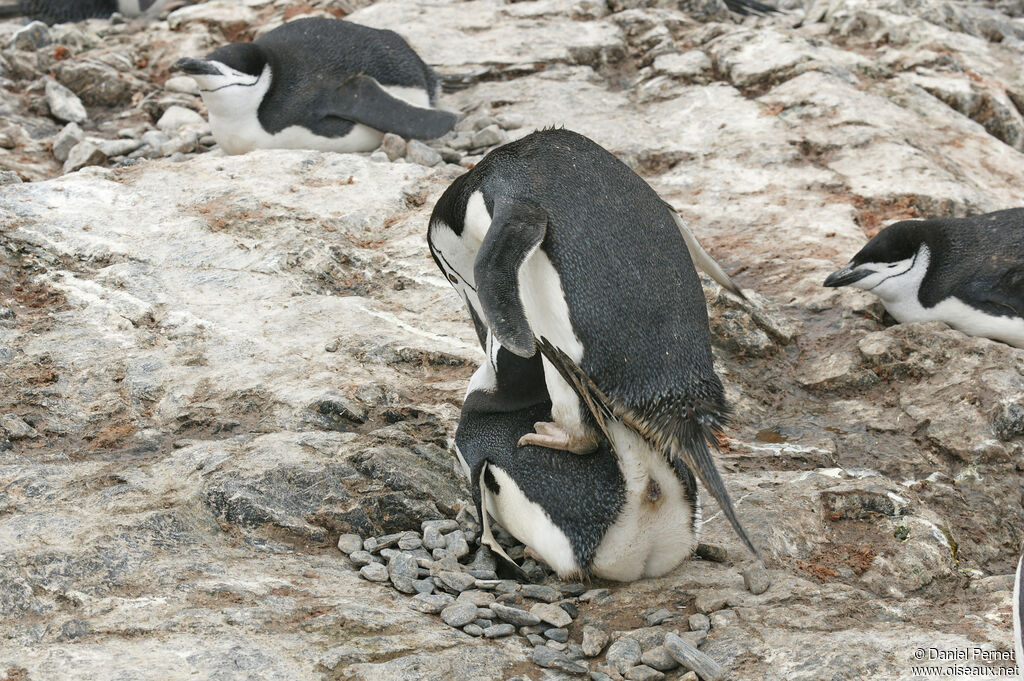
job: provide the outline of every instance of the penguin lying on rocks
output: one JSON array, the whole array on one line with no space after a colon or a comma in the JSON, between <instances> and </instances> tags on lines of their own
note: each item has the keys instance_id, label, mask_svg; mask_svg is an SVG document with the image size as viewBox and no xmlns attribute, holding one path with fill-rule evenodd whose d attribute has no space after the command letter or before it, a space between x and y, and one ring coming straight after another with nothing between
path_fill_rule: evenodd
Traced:
<instances>
[{"instance_id":1,"label":"penguin lying on rocks","mask_svg":"<svg viewBox=\"0 0 1024 681\"><path fill-rule=\"evenodd\" d=\"M1024 348L1024 207L969 217L901 221L885 227L853 257L848 265L828 276L824 283L828 287L851 286L866 290L878 296L888 312L899 322L941 321L969 335L986 337Z\"/></svg>"},{"instance_id":2,"label":"penguin lying on rocks","mask_svg":"<svg viewBox=\"0 0 1024 681\"><path fill-rule=\"evenodd\" d=\"M618 432L618 441L633 441L616 452L603 436L592 453L576 455L533 445L517 446L521 436L533 431L533 423L550 418L551 403L547 396L540 354L524 359L499 346L489 334L486 343L488 356L471 380L455 439L456 453L469 480L481 525L481 542L518 575L518 568L494 539L489 520L493 518L564 579L602 578L625 581L662 575L689 557L696 548L700 514L694 476L679 459L671 463L639 438Z\"/></svg>"},{"instance_id":3,"label":"penguin lying on rocks","mask_svg":"<svg viewBox=\"0 0 1024 681\"><path fill-rule=\"evenodd\" d=\"M0 5L0 20L24 16L50 24L81 21L92 18L108 18L115 12L128 16L137 16L147 13L157 13L163 5L167 5L167 0L22 0L14 4Z\"/></svg>"},{"instance_id":4,"label":"penguin lying on rocks","mask_svg":"<svg viewBox=\"0 0 1024 681\"><path fill-rule=\"evenodd\" d=\"M750 551L756 553L733 508L708 447L726 423L730 412L712 362L706 304L691 256L731 291L740 291L699 245L681 220L638 175L590 139L565 129L542 130L492 151L468 173L456 179L437 202L428 228L428 243L438 266L463 298L476 323L486 328L502 348L524 359L540 351L551 414L521 436L518 444L568 450L569 456L595 453L604 437L621 458L631 449L648 448L674 467L679 460L702 480Z\"/></svg>"},{"instance_id":5,"label":"penguin lying on rocks","mask_svg":"<svg viewBox=\"0 0 1024 681\"><path fill-rule=\"evenodd\" d=\"M291 148L343 152L362 152L376 149L386 131L408 138L425 139L440 137L453 128L457 115L434 108L438 86L437 76L398 34L336 19L307 18L290 21L249 43L235 43L219 48L203 59L182 58L174 65L196 81L209 112L211 129L217 142L227 153L236 154L259 148Z\"/></svg>"}]
</instances>

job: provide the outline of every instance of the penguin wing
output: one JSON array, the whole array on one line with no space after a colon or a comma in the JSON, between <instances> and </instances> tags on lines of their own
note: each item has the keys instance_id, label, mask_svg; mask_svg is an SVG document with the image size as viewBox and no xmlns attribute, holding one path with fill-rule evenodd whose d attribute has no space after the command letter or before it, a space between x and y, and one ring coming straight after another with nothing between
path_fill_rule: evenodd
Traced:
<instances>
[{"instance_id":1,"label":"penguin wing","mask_svg":"<svg viewBox=\"0 0 1024 681\"><path fill-rule=\"evenodd\" d=\"M735 284L719 265L697 240L687 224L669 203L665 202L683 238L690 256L696 266L697 266L723 287L744 300L747 299L740 288Z\"/></svg>"},{"instance_id":2,"label":"penguin wing","mask_svg":"<svg viewBox=\"0 0 1024 681\"><path fill-rule=\"evenodd\" d=\"M995 314L1024 317L1024 265L1017 264L1007 268L1005 263L1001 262L1001 258L997 258L995 262L988 262L983 264L973 272L969 280L963 283L951 292L955 296L978 307L989 310Z\"/></svg>"},{"instance_id":3,"label":"penguin wing","mask_svg":"<svg viewBox=\"0 0 1024 681\"><path fill-rule=\"evenodd\" d=\"M350 120L384 132L392 132L405 138L420 139L432 139L442 136L454 127L457 117L453 112L414 106L387 93L374 78L364 75L358 75L346 80L332 92L322 97L314 112L318 120L333 117Z\"/></svg>"},{"instance_id":4,"label":"penguin wing","mask_svg":"<svg viewBox=\"0 0 1024 681\"><path fill-rule=\"evenodd\" d=\"M754 556L759 557L759 553L739 521L707 444L709 440L716 441L717 424L701 422L695 413L710 413L710 409L693 409L694 405L677 403L673 400L657 400L642 408L631 408L604 393L577 363L543 337L537 341L537 348L574 389L588 408L607 438L608 434L606 420L610 417L616 418L659 451L668 453L671 462L681 459L691 471L695 472L715 499L738 535Z\"/></svg>"},{"instance_id":5,"label":"penguin wing","mask_svg":"<svg viewBox=\"0 0 1024 681\"><path fill-rule=\"evenodd\" d=\"M519 270L529 256L538 248L546 233L548 216L543 208L532 201L519 199L496 204L491 223L478 251L474 267L477 294L490 330L503 347L522 357L530 357L535 353L536 343L525 313L519 286Z\"/></svg>"},{"instance_id":6,"label":"penguin wing","mask_svg":"<svg viewBox=\"0 0 1024 681\"><path fill-rule=\"evenodd\" d=\"M471 487L478 516L480 520L481 530L480 544L487 547L495 556L505 574L511 573L514 577L523 581L527 581L528 577L521 567L510 558L494 537L490 527L490 518L487 512L488 500L490 493L486 483L486 471L489 463L485 460L473 468L472 474Z\"/></svg>"}]
</instances>

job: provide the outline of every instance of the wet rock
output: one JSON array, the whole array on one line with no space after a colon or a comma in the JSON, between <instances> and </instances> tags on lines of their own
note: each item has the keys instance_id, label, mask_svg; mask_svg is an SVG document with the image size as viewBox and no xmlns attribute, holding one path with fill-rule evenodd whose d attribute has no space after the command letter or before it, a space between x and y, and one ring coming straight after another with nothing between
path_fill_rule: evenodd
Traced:
<instances>
[{"instance_id":1,"label":"wet rock","mask_svg":"<svg viewBox=\"0 0 1024 681\"><path fill-rule=\"evenodd\" d=\"M607 663L621 674L625 674L630 669L640 663L642 652L640 645L636 641L631 638L622 638L611 644L606 652L605 657Z\"/></svg>"},{"instance_id":2,"label":"wet rock","mask_svg":"<svg viewBox=\"0 0 1024 681\"><path fill-rule=\"evenodd\" d=\"M762 563L757 562L745 568L742 573L745 587L753 594L759 595L767 591L771 583L770 576Z\"/></svg>"},{"instance_id":3,"label":"wet rock","mask_svg":"<svg viewBox=\"0 0 1024 681\"><path fill-rule=\"evenodd\" d=\"M455 603L444 608L440 614L442 620L448 625L456 628L460 628L468 624L477 618L477 607L469 603Z\"/></svg>"},{"instance_id":4,"label":"wet rock","mask_svg":"<svg viewBox=\"0 0 1024 681\"><path fill-rule=\"evenodd\" d=\"M51 40L49 29L46 24L40 21L32 21L16 32L11 39L10 45L13 49L26 50L35 50L50 44Z\"/></svg>"},{"instance_id":5,"label":"wet rock","mask_svg":"<svg viewBox=\"0 0 1024 681\"><path fill-rule=\"evenodd\" d=\"M45 86L46 101L52 115L59 120L66 122L81 123L87 120L88 116L84 106L78 97L70 90L53 79L47 78Z\"/></svg>"}]
</instances>

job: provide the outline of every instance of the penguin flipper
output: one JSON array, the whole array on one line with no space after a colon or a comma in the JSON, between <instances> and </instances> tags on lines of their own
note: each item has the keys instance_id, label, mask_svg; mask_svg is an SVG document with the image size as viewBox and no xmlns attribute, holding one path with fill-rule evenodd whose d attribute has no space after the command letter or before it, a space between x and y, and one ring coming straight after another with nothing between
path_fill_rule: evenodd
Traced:
<instances>
[{"instance_id":1,"label":"penguin flipper","mask_svg":"<svg viewBox=\"0 0 1024 681\"><path fill-rule=\"evenodd\" d=\"M697 240L695 236L686 223L670 204L664 202L668 208L683 238L691 258L696 266L702 270L723 287L744 300L747 299L743 292L731 279Z\"/></svg>"},{"instance_id":2,"label":"penguin flipper","mask_svg":"<svg viewBox=\"0 0 1024 681\"><path fill-rule=\"evenodd\" d=\"M610 439L605 420L610 416L619 420L658 450L667 454L670 462L679 459L697 475L715 499L737 534L754 556L760 559L760 555L739 520L707 444L709 440L714 441L721 424L701 421L695 413L713 413L714 409L693 409L696 405L679 402L670 398L655 401L643 409L634 409L605 394L574 361L542 337L537 343L539 350L574 389L591 412L605 436Z\"/></svg>"},{"instance_id":3,"label":"penguin flipper","mask_svg":"<svg viewBox=\"0 0 1024 681\"><path fill-rule=\"evenodd\" d=\"M417 107L387 93L374 78L364 75L358 75L345 81L330 97L330 101L318 108L318 113L323 117L338 117L360 123L384 132L391 132L408 139L431 139L443 136L454 127L457 117L455 113L434 109Z\"/></svg>"},{"instance_id":4,"label":"penguin flipper","mask_svg":"<svg viewBox=\"0 0 1024 681\"><path fill-rule=\"evenodd\" d=\"M475 492L474 499L481 526L480 544L488 548L493 553L504 573L511 573L516 580L527 581L528 577L524 571L507 554L494 537L490 527L490 518L487 512L487 502L490 492L486 486L484 473L488 465L485 461L475 469L473 483Z\"/></svg>"},{"instance_id":5,"label":"penguin flipper","mask_svg":"<svg viewBox=\"0 0 1024 681\"><path fill-rule=\"evenodd\" d=\"M533 356L536 350L536 342L527 319L519 287L519 270L526 260L539 246L546 234L548 215L543 208L528 199L497 203L491 223L477 254L474 271L478 297L491 332L503 347L524 358Z\"/></svg>"}]
</instances>

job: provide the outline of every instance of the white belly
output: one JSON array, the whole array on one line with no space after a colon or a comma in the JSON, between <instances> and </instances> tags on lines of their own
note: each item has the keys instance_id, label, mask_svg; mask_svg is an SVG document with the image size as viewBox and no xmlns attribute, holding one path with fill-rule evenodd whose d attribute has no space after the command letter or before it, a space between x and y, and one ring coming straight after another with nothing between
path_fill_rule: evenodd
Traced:
<instances>
[{"instance_id":1,"label":"white belly","mask_svg":"<svg viewBox=\"0 0 1024 681\"><path fill-rule=\"evenodd\" d=\"M606 533L593 560L592 573L598 577L621 581L660 576L673 569L690 556L696 547L697 535L694 528L699 528L699 508L693 508L686 496L684 488L665 458L623 425L613 422L609 428L616 450L620 455L627 493L626 502L613 526ZM661 489L661 497L653 504L646 499L649 480L654 480Z\"/></svg>"},{"instance_id":2,"label":"white belly","mask_svg":"<svg viewBox=\"0 0 1024 681\"><path fill-rule=\"evenodd\" d=\"M881 299L887 310L897 321L902 323L932 321L941 321L969 335L994 339L1018 347L1024 347L1024 320L1017 317L1005 317L986 314L953 297L947 298L931 308L922 307L915 296L893 301Z\"/></svg>"}]
</instances>

